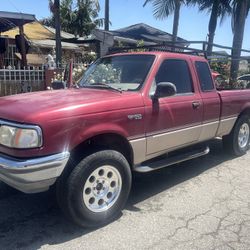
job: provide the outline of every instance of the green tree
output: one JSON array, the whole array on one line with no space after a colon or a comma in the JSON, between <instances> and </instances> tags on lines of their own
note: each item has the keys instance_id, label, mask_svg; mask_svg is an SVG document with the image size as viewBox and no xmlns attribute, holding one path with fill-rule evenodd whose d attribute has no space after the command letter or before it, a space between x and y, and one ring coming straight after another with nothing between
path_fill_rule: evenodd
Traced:
<instances>
[{"instance_id":1,"label":"green tree","mask_svg":"<svg viewBox=\"0 0 250 250\"><path fill-rule=\"evenodd\" d=\"M233 47L231 54L232 56L232 60L230 72L231 83L236 81L238 73L239 68L239 64L244 34L245 24L246 19L248 15L250 7L250 0L233 0L232 25L232 30L234 35L233 38L233 43L232 47Z\"/></svg>"},{"instance_id":2,"label":"green tree","mask_svg":"<svg viewBox=\"0 0 250 250\"><path fill-rule=\"evenodd\" d=\"M198 4L199 7L199 11L206 11L210 14L210 18L208 28L208 40L207 55L210 56L212 55L213 44L214 40L215 32L217 27L218 19L220 19L222 24L222 20L223 21L225 16L231 13L231 9L232 9L230 4L231 0L187 0L187 4Z\"/></svg>"},{"instance_id":3,"label":"green tree","mask_svg":"<svg viewBox=\"0 0 250 250\"><path fill-rule=\"evenodd\" d=\"M95 27L99 26L103 26L104 20L103 18L98 18L98 14L100 10L99 1L97 0L77 0L76 2L73 0L61 0L60 9L60 16L61 26L62 30L80 36L88 35ZM55 20L53 15L40 21L43 23L43 24L55 28ZM49 7L52 13L54 12L54 0L49 0ZM75 2L75 7L74 5Z\"/></svg>"},{"instance_id":4,"label":"green tree","mask_svg":"<svg viewBox=\"0 0 250 250\"><path fill-rule=\"evenodd\" d=\"M75 34L81 36L90 34L91 31L97 26L102 26L103 24L103 19L98 19L98 13L100 10L99 1L97 0L77 0L77 7L74 11L75 17L73 23Z\"/></svg>"},{"instance_id":5,"label":"green tree","mask_svg":"<svg viewBox=\"0 0 250 250\"><path fill-rule=\"evenodd\" d=\"M172 33L172 38L173 44L177 39L178 30L179 24L179 20L181 5L185 3L185 0L146 0L143 6L146 6L146 4L151 3L152 3L153 7L153 15L158 19L164 19L168 17L169 15L174 14L173 28Z\"/></svg>"},{"instance_id":6,"label":"green tree","mask_svg":"<svg viewBox=\"0 0 250 250\"><path fill-rule=\"evenodd\" d=\"M73 11L73 4L72 0L61 0L60 9L61 22L61 26L63 29L64 30L65 28L65 31L70 32L72 23L75 18L75 13Z\"/></svg>"}]
</instances>

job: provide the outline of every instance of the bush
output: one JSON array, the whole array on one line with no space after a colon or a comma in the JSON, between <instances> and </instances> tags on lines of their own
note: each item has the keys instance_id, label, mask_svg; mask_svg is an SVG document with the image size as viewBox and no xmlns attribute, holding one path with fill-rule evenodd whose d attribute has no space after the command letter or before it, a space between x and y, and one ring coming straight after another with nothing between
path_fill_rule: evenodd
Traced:
<instances>
[{"instance_id":1,"label":"bush","mask_svg":"<svg viewBox=\"0 0 250 250\"><path fill-rule=\"evenodd\" d=\"M230 62L217 62L215 61L210 63L210 68L211 66L212 71L218 72L224 79L228 80L230 77Z\"/></svg>"}]
</instances>

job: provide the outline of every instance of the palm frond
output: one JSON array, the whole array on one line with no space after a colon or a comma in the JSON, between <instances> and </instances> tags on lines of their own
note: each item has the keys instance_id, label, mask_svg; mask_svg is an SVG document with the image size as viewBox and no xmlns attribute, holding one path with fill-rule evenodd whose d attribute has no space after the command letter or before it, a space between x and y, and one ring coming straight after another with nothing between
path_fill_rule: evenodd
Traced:
<instances>
[{"instance_id":1,"label":"palm frond","mask_svg":"<svg viewBox=\"0 0 250 250\"><path fill-rule=\"evenodd\" d=\"M231 24L232 32L235 33L235 26L238 21L238 20L240 16L241 3L242 5L243 3L243 1L247 1L245 2L246 4L246 17L245 15L246 19L249 13L250 7L250 0L234 0L232 2L232 13Z\"/></svg>"},{"instance_id":2,"label":"palm frond","mask_svg":"<svg viewBox=\"0 0 250 250\"><path fill-rule=\"evenodd\" d=\"M52 0L49 0L49 9L51 13L54 13L55 10L54 3Z\"/></svg>"},{"instance_id":3,"label":"palm frond","mask_svg":"<svg viewBox=\"0 0 250 250\"><path fill-rule=\"evenodd\" d=\"M176 4L176 0L146 0L143 6L144 6L149 3L151 3L153 7L153 15L158 19L163 19L167 17L173 13L175 9ZM183 2L182 0L181 2Z\"/></svg>"}]
</instances>

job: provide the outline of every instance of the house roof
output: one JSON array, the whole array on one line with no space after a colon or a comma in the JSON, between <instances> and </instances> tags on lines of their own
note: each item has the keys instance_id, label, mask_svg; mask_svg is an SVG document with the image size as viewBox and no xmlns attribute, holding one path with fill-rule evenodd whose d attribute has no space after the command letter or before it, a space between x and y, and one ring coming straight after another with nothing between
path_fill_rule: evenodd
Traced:
<instances>
[{"instance_id":1,"label":"house roof","mask_svg":"<svg viewBox=\"0 0 250 250\"><path fill-rule=\"evenodd\" d=\"M214 53L219 54L226 57L229 56L228 52L223 50L219 51L214 51Z\"/></svg>"},{"instance_id":2,"label":"house roof","mask_svg":"<svg viewBox=\"0 0 250 250\"><path fill-rule=\"evenodd\" d=\"M144 40L144 45L153 45L162 44L163 42L172 41L172 35L168 33L143 23L132 25L127 27L111 31L107 31L99 29L93 29L91 36L76 38L76 37L68 39L64 39L64 41L68 41L76 43L86 43L94 41L109 42L113 39L113 40L120 41L126 43L133 44L137 44L139 40ZM177 37L177 42L184 42L180 45L187 46L189 45L188 41L182 38Z\"/></svg>"},{"instance_id":3,"label":"house roof","mask_svg":"<svg viewBox=\"0 0 250 250\"><path fill-rule=\"evenodd\" d=\"M4 32L16 27L24 25L24 24L32 22L36 20L34 15L22 13L18 13L10 12L0 11L0 32Z\"/></svg>"},{"instance_id":4,"label":"house roof","mask_svg":"<svg viewBox=\"0 0 250 250\"><path fill-rule=\"evenodd\" d=\"M144 23L138 23L140 24L135 24L127 27L111 31L110 31L114 36L138 40L144 40L145 42L149 42L160 43L173 40L172 39L172 35L166 32L153 27L148 25ZM188 42L184 39L177 37L177 41L179 42L183 42L188 45Z\"/></svg>"}]
</instances>

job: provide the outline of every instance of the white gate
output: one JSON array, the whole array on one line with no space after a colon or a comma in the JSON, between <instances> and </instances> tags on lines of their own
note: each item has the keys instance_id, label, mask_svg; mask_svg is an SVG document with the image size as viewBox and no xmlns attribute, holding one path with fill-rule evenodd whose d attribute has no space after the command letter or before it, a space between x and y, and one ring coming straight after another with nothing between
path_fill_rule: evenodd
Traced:
<instances>
[{"instance_id":1,"label":"white gate","mask_svg":"<svg viewBox=\"0 0 250 250\"><path fill-rule=\"evenodd\" d=\"M44 69L42 68L36 68L26 67L28 68L20 69L15 69L17 68L10 69L6 68L2 69L0 69L0 96L4 96L9 95L21 93L35 91L44 90L44 83L45 79Z\"/></svg>"}]
</instances>

